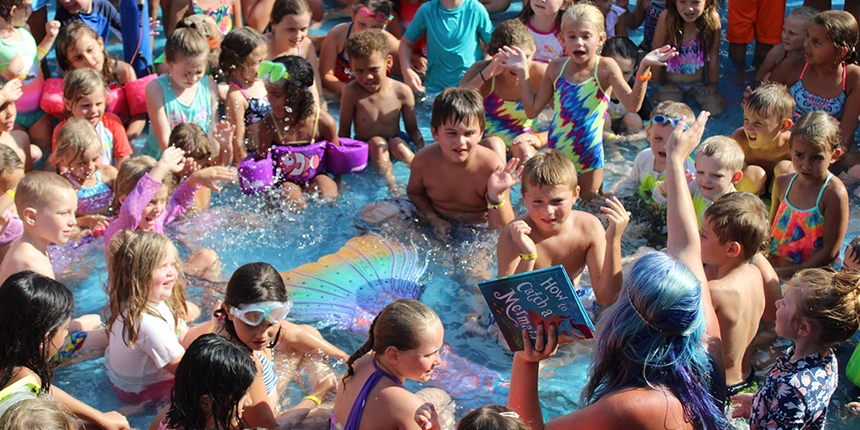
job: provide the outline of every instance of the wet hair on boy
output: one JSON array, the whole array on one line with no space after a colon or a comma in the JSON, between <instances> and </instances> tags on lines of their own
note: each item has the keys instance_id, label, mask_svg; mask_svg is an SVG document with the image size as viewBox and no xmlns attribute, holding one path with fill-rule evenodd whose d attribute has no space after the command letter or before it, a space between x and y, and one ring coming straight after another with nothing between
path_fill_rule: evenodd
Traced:
<instances>
[{"instance_id":1,"label":"wet hair on boy","mask_svg":"<svg viewBox=\"0 0 860 430\"><path fill-rule=\"evenodd\" d=\"M578 180L575 167L569 159L560 152L555 150L551 150L537 153L525 163L522 175L521 192L524 195L529 187L534 186L538 187L543 186L566 185L574 192L578 185Z\"/></svg>"},{"instance_id":2,"label":"wet hair on boy","mask_svg":"<svg viewBox=\"0 0 860 430\"><path fill-rule=\"evenodd\" d=\"M389 52L388 39L383 31L384 30L370 29L355 34L351 36L345 45L345 51L350 59L363 58L369 58L375 53L380 53L384 59L389 57ZM389 63L388 68L392 67Z\"/></svg>"},{"instance_id":3,"label":"wet hair on boy","mask_svg":"<svg viewBox=\"0 0 860 430\"><path fill-rule=\"evenodd\" d=\"M513 47L519 47L524 51L534 53L536 49L534 39L526 26L520 21L516 19L513 19L504 21L494 28L490 42L487 46L487 54L491 56L495 55L500 49L506 46Z\"/></svg>"},{"instance_id":4,"label":"wet hair on boy","mask_svg":"<svg viewBox=\"0 0 860 430\"><path fill-rule=\"evenodd\" d=\"M741 172L744 162L744 154L739 145L732 139L726 136L714 136L705 140L701 145L696 152L696 158L703 156L707 156L715 160L720 165L734 173Z\"/></svg>"},{"instance_id":5,"label":"wet hair on boy","mask_svg":"<svg viewBox=\"0 0 860 430\"><path fill-rule=\"evenodd\" d=\"M456 124L465 123L469 124L476 122L479 129L484 131L485 125L485 110L483 106L483 101L478 91L473 89L452 88L448 88L438 95L434 101L431 120L431 129L438 130L446 124Z\"/></svg>"},{"instance_id":6,"label":"wet hair on boy","mask_svg":"<svg viewBox=\"0 0 860 430\"><path fill-rule=\"evenodd\" d=\"M761 200L751 193L735 192L723 196L704 211L704 218L709 221L721 244L736 242L741 245L744 259L749 260L758 252L762 250L769 242L770 237L767 208Z\"/></svg>"},{"instance_id":7,"label":"wet hair on boy","mask_svg":"<svg viewBox=\"0 0 860 430\"><path fill-rule=\"evenodd\" d=\"M755 114L765 119L769 119L773 118L779 121L791 120L795 106L795 101L784 84L772 82L768 82L756 88L742 103L742 106L745 110Z\"/></svg>"},{"instance_id":8,"label":"wet hair on boy","mask_svg":"<svg viewBox=\"0 0 860 430\"><path fill-rule=\"evenodd\" d=\"M174 146L184 151L186 157L192 158L200 167L207 167L212 155L212 143L204 130L199 125L192 123L181 123L172 130L169 141L169 146Z\"/></svg>"}]
</instances>

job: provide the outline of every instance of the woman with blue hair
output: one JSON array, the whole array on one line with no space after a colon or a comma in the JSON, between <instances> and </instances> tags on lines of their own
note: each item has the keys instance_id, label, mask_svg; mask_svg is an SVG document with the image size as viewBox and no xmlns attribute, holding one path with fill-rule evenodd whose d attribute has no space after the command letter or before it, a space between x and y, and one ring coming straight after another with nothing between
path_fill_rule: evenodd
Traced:
<instances>
[{"instance_id":1,"label":"woman with blue hair","mask_svg":"<svg viewBox=\"0 0 860 430\"><path fill-rule=\"evenodd\" d=\"M539 362L554 355L557 348L556 326L539 327L534 347L524 333L525 351L515 353L508 406L518 412L531 429L599 428L652 429L721 429L727 426L722 407L726 394L722 367L714 359L722 361L719 329L701 259L701 248L696 217L684 175L684 161L701 139L708 115L705 111L688 131L684 131L686 120L681 120L666 145L668 156L667 177L663 186L668 196L668 221L669 237L667 254L654 252L641 257L631 268L616 302L602 315L598 328L597 347L590 370L590 378L582 394L584 408L544 424L538 394L538 378Z\"/></svg>"}]
</instances>

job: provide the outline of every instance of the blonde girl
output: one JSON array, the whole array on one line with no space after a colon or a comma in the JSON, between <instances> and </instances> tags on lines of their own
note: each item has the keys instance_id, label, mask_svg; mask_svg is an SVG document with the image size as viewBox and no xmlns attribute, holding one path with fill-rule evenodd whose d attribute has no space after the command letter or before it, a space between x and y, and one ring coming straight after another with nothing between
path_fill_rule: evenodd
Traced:
<instances>
[{"instance_id":1,"label":"blonde girl","mask_svg":"<svg viewBox=\"0 0 860 430\"><path fill-rule=\"evenodd\" d=\"M788 278L800 269L827 266L837 257L846 232L849 215L849 203L846 189L841 180L830 173L829 168L842 155L840 123L823 111L813 111L801 117L794 126L789 142L792 166L795 173L784 174L776 178L772 194L773 198L770 212L772 241L769 248L769 258L781 278Z\"/></svg>"},{"instance_id":2,"label":"blonde girl","mask_svg":"<svg viewBox=\"0 0 860 430\"><path fill-rule=\"evenodd\" d=\"M105 43L97 33L85 23L80 21L75 21L62 26L57 37L56 46L57 61L61 69L67 72L82 68L90 68L100 73L106 86L106 109L121 118L126 127L126 133L132 139L139 136L146 124L146 116L142 114L130 117L127 105L119 99L125 99L122 87L137 79L136 73L131 65L123 61L113 58L108 55Z\"/></svg>"},{"instance_id":3,"label":"blonde girl","mask_svg":"<svg viewBox=\"0 0 860 430\"><path fill-rule=\"evenodd\" d=\"M856 49L860 32L856 19L846 11L823 11L814 17L807 30L808 34L804 46L806 53L805 57L793 57L787 58L775 68L770 77L772 81L785 84L796 101L794 117L795 121L801 116L811 111L822 110L841 122L842 148L852 148L854 135L860 122L860 68L857 64L858 55Z\"/></svg>"},{"instance_id":4,"label":"blonde girl","mask_svg":"<svg viewBox=\"0 0 860 430\"><path fill-rule=\"evenodd\" d=\"M74 69L65 75L63 86L64 91L63 100L65 111L65 121L55 128L52 141L53 151L57 152L57 135L60 129L68 119L73 118L85 120L95 130L99 149L100 163L107 166L120 166L125 159L132 155L132 149L128 137L120 119L117 115L106 111L106 87L101 75L94 69L86 68Z\"/></svg>"},{"instance_id":5,"label":"blonde girl","mask_svg":"<svg viewBox=\"0 0 860 430\"><path fill-rule=\"evenodd\" d=\"M167 147L171 129L181 122L194 122L209 134L217 118L217 88L213 79L206 75L210 48L209 43L201 32L192 28L175 29L165 44L165 56L168 72L147 85L146 94L146 104L151 126L148 138L142 153L158 159ZM217 152L225 162L232 159L232 145L226 145Z\"/></svg>"},{"instance_id":6,"label":"blonde girl","mask_svg":"<svg viewBox=\"0 0 860 430\"><path fill-rule=\"evenodd\" d=\"M719 50L721 25L717 9L717 0L666 0L666 8L660 15L653 40L653 46L670 45L678 51L678 56L667 61L665 73L661 70L655 72L655 81L664 83L656 95L658 103L667 100L681 102L685 93L689 93L702 107L713 115L720 115L725 107L725 98L716 91L719 75Z\"/></svg>"},{"instance_id":7,"label":"blonde girl","mask_svg":"<svg viewBox=\"0 0 860 430\"><path fill-rule=\"evenodd\" d=\"M172 242L164 235L154 232L135 232L126 229L108 243L108 276L109 316L105 322L109 335L109 342L105 355L105 364L109 378L120 400L133 404L166 398L173 384L173 376L188 344L210 329L213 323L205 324L190 328L186 325L187 306L185 298L185 287L181 273L182 263Z\"/></svg>"},{"instance_id":8,"label":"blonde girl","mask_svg":"<svg viewBox=\"0 0 860 430\"><path fill-rule=\"evenodd\" d=\"M78 204L76 212L78 227L91 229L94 233L99 230L103 232L109 221L110 205L113 199L113 193L112 188L117 175L117 169L110 165L101 164L101 155L98 137L90 123L83 119L73 118L57 129L57 145L54 155L56 164L64 170L62 176L68 180L74 188L78 197Z\"/></svg>"},{"instance_id":9,"label":"blonde girl","mask_svg":"<svg viewBox=\"0 0 860 430\"><path fill-rule=\"evenodd\" d=\"M750 428L824 428L829 403L838 383L838 364L834 347L850 338L860 328L860 271L835 272L828 269L804 269L793 275L783 298L776 302L776 333L794 343L777 361L771 369L764 383L756 394L743 394L732 397L732 401L740 406L732 413L734 417L750 418Z\"/></svg>"},{"instance_id":10,"label":"blonde girl","mask_svg":"<svg viewBox=\"0 0 860 430\"><path fill-rule=\"evenodd\" d=\"M233 172L224 167L216 166L200 169L193 173L177 187L174 187L173 173L180 173L187 161L182 150L171 146L163 154L158 162L147 156L136 157L129 160L121 166L115 184L112 208L115 217L108 226L105 232L106 243L123 230L163 232L166 224L171 222L191 208L197 191L202 186L218 191L217 182L233 180ZM201 249L189 256L185 264L186 274L213 279L217 279L220 264L217 254L210 249Z\"/></svg>"},{"instance_id":11,"label":"blonde girl","mask_svg":"<svg viewBox=\"0 0 860 430\"><path fill-rule=\"evenodd\" d=\"M262 35L251 27L243 27L232 32L223 39L219 63L219 68L224 75L230 87L225 102L226 119L236 128L232 140L233 164L239 164L247 155L247 147L256 148L256 140L259 124L271 111L265 86L257 73L261 63L267 59L267 46Z\"/></svg>"},{"instance_id":12,"label":"blonde girl","mask_svg":"<svg viewBox=\"0 0 860 430\"><path fill-rule=\"evenodd\" d=\"M306 0L275 0L271 10L271 15L269 25L269 31L265 34L268 47L268 59L273 59L285 55L296 55L305 58L312 66L314 70L314 84L311 90L315 97L320 100L322 84L319 69L319 62L314 44L308 36L311 19L311 10Z\"/></svg>"},{"instance_id":13,"label":"blonde girl","mask_svg":"<svg viewBox=\"0 0 860 430\"><path fill-rule=\"evenodd\" d=\"M24 175L24 166L20 159L12 149L5 145L0 145L0 262L4 258L11 244L23 235L23 224L17 213L14 202L14 198L18 183Z\"/></svg>"},{"instance_id":14,"label":"blonde girl","mask_svg":"<svg viewBox=\"0 0 860 430\"><path fill-rule=\"evenodd\" d=\"M602 186L604 165L602 134L610 96L614 95L628 111L638 111L643 101L652 66L662 66L677 54L674 49L666 45L649 53L640 62L636 81L632 89L624 79L621 69L613 59L599 56L599 51L606 39L604 16L595 6L588 4L576 4L567 9L562 20L562 31L565 47L570 56L555 59L550 63L537 91L532 90L528 57L522 49L506 47L499 51L499 61L518 72L524 110L529 118L534 118L553 100L554 117L549 130L547 142L549 148L559 150L576 164L583 199L590 200L598 194Z\"/></svg>"},{"instance_id":15,"label":"blonde girl","mask_svg":"<svg viewBox=\"0 0 860 430\"><path fill-rule=\"evenodd\" d=\"M533 37L536 48L533 60L543 63L548 63L553 59L565 56L564 47L562 43L561 26L562 17L569 6L573 4L573 0L550 0L539 2L539 7L535 7L536 2L529 0L524 0L522 11L517 18L523 22L528 28Z\"/></svg>"},{"instance_id":16,"label":"blonde girl","mask_svg":"<svg viewBox=\"0 0 860 430\"><path fill-rule=\"evenodd\" d=\"M520 159L522 163L533 156L546 140L546 132L539 135L532 129L533 120L528 117L522 104L519 78L516 71L505 67L501 60L502 56L495 56L505 46L518 48L523 51L528 59L532 60L535 50L535 44L528 29L518 20L512 19L499 24L494 30L486 53L495 57L491 60L479 61L467 70L461 82L461 86L478 89L483 97L483 104L486 110L486 119L483 139L481 144L497 152L502 159L507 159L507 151L513 157ZM533 90L538 89L546 71L546 65L536 61L530 61L530 84Z\"/></svg>"}]
</instances>

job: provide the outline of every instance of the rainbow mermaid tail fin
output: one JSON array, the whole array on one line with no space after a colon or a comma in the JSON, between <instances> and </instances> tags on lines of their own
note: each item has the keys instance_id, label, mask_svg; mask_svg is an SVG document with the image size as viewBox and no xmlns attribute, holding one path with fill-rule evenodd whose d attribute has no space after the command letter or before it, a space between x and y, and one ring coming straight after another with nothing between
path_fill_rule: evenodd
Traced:
<instances>
[{"instance_id":1,"label":"rainbow mermaid tail fin","mask_svg":"<svg viewBox=\"0 0 860 430\"><path fill-rule=\"evenodd\" d=\"M392 237L385 238L371 233L351 238L338 252L322 257L316 262L306 264L281 274L294 305L290 318L320 325L367 334L374 317L388 304L400 298L410 298L419 299L423 289L420 280L427 267L427 258L419 254L413 247L404 245Z\"/></svg>"}]
</instances>

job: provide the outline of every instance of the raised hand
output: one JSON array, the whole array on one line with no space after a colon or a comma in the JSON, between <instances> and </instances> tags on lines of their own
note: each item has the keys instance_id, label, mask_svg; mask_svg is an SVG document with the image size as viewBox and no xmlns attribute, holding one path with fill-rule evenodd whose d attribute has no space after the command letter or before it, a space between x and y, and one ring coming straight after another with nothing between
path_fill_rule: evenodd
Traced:
<instances>
[{"instance_id":1,"label":"raised hand","mask_svg":"<svg viewBox=\"0 0 860 430\"><path fill-rule=\"evenodd\" d=\"M514 47L504 46L499 50L497 54L502 65L507 68L517 70L528 70L529 66L529 62L528 57L522 49L518 47Z\"/></svg>"},{"instance_id":2,"label":"raised hand","mask_svg":"<svg viewBox=\"0 0 860 430\"><path fill-rule=\"evenodd\" d=\"M164 149L161 157L158 162L156 167L160 164L164 168L173 173L178 173L183 170L185 162L185 154L183 150L173 146ZM164 177L160 178L153 178L159 180L160 180Z\"/></svg>"},{"instance_id":3,"label":"raised hand","mask_svg":"<svg viewBox=\"0 0 860 430\"><path fill-rule=\"evenodd\" d=\"M55 38L58 34L61 24L59 21L55 20L51 21L49 21L45 24L46 34L52 38Z\"/></svg>"},{"instance_id":4,"label":"raised hand","mask_svg":"<svg viewBox=\"0 0 860 430\"><path fill-rule=\"evenodd\" d=\"M731 397L731 403L737 407L732 411L732 418L744 418L748 419L751 416L752 402L754 394L750 393L740 394Z\"/></svg>"},{"instance_id":5,"label":"raised hand","mask_svg":"<svg viewBox=\"0 0 860 430\"><path fill-rule=\"evenodd\" d=\"M542 323L538 323L536 331L536 338L533 346L526 330L522 330L522 334L524 350L515 353L523 360L528 363L535 363L551 357L556 354L558 347L558 341L557 328L554 324L550 324L547 331ZM544 333L547 332L547 340L544 342Z\"/></svg>"},{"instance_id":6,"label":"raised hand","mask_svg":"<svg viewBox=\"0 0 860 430\"><path fill-rule=\"evenodd\" d=\"M520 160L517 158L512 158L505 166L499 165L489 177L487 185L487 197L497 202L502 200L503 193L521 181L521 175L523 170L523 166L517 167Z\"/></svg>"},{"instance_id":7,"label":"raised hand","mask_svg":"<svg viewBox=\"0 0 860 430\"><path fill-rule=\"evenodd\" d=\"M536 253L536 245L529 235L533 229L523 220L516 220L509 223L509 228L512 240L521 254L529 254Z\"/></svg>"},{"instance_id":8,"label":"raised hand","mask_svg":"<svg viewBox=\"0 0 860 430\"><path fill-rule=\"evenodd\" d=\"M424 87L418 74L414 70L410 68L406 68L403 78L404 82L414 91L420 93L426 92L426 88Z\"/></svg>"},{"instance_id":9,"label":"raised hand","mask_svg":"<svg viewBox=\"0 0 860 430\"><path fill-rule=\"evenodd\" d=\"M610 222L606 232L606 238L607 242L614 241L619 241L630 220L631 213L627 211L617 197L612 197L605 200L606 206L599 208L603 212L602 217Z\"/></svg>"},{"instance_id":10,"label":"raised hand","mask_svg":"<svg viewBox=\"0 0 860 430\"><path fill-rule=\"evenodd\" d=\"M665 66L668 60L678 55L677 50L669 45L665 45L650 52L641 60L640 67Z\"/></svg>"},{"instance_id":11,"label":"raised hand","mask_svg":"<svg viewBox=\"0 0 860 430\"><path fill-rule=\"evenodd\" d=\"M216 124L212 134L213 139L219 143L221 148L230 147L235 130L235 125L225 120L221 120Z\"/></svg>"},{"instance_id":12,"label":"raised hand","mask_svg":"<svg viewBox=\"0 0 860 430\"><path fill-rule=\"evenodd\" d=\"M221 189L218 185L218 181L231 181L235 179L237 170L222 166L214 166L199 170L188 177L189 185L198 185L209 188L219 193Z\"/></svg>"},{"instance_id":13,"label":"raised hand","mask_svg":"<svg viewBox=\"0 0 860 430\"><path fill-rule=\"evenodd\" d=\"M667 156L681 163L688 157L700 142L704 132L705 126L708 120L710 113L706 111L702 111L699 115L698 119L686 130L687 121L686 117L682 117L666 143Z\"/></svg>"},{"instance_id":14,"label":"raised hand","mask_svg":"<svg viewBox=\"0 0 860 430\"><path fill-rule=\"evenodd\" d=\"M23 84L21 80L17 79L12 79L7 82L0 90L0 104L17 101L23 94Z\"/></svg>"}]
</instances>

